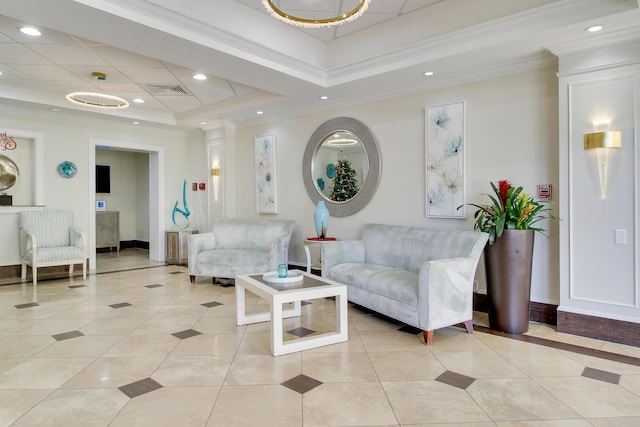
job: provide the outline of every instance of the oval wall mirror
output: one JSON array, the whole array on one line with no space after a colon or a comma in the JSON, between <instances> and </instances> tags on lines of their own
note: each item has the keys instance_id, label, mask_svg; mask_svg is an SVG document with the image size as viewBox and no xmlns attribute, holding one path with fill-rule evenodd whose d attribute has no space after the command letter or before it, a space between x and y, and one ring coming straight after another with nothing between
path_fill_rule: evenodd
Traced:
<instances>
[{"instance_id":1,"label":"oval wall mirror","mask_svg":"<svg viewBox=\"0 0 640 427\"><path fill-rule=\"evenodd\" d=\"M377 144L370 130L361 122L355 119L346 117L337 117L324 122L311 136L306 147L303 160L303 177L306 190L314 204L323 199L332 216L339 217L347 216L358 212L368 204L376 190L380 178L381 162Z\"/></svg>"}]
</instances>

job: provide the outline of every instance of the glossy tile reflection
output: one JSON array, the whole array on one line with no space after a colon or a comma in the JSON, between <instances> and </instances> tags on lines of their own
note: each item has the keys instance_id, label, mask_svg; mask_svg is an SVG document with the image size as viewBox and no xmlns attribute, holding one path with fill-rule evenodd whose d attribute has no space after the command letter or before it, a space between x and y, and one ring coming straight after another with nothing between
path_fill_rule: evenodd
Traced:
<instances>
[{"instance_id":1,"label":"glossy tile reflection","mask_svg":"<svg viewBox=\"0 0 640 427\"><path fill-rule=\"evenodd\" d=\"M234 287L215 284L205 277L191 284L185 267L150 262L144 251L106 253L102 270L83 281L73 278L41 281L35 290L30 283L0 286L0 426L275 426L528 426L545 427L634 426L640 423L640 349L556 333L551 326L532 324L528 336L536 339L531 342L495 335L485 328L486 314L476 313L477 332L470 336L463 328L453 327L435 331L433 347L425 347L420 332L350 304L348 342L277 357L271 356L267 325L236 326ZM283 329L290 340L325 330L334 321L334 302L320 299L303 305L301 319L286 319ZM250 296L246 303L250 310L264 310L265 302Z\"/></svg>"}]
</instances>

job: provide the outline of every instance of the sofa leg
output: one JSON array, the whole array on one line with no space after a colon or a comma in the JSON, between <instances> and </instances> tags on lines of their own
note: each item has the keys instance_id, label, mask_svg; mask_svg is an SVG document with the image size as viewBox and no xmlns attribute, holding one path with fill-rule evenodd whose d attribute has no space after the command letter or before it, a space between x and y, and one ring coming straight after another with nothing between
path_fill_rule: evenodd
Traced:
<instances>
[{"instance_id":1,"label":"sofa leg","mask_svg":"<svg viewBox=\"0 0 640 427\"><path fill-rule=\"evenodd\" d=\"M189 276L190 280L191 283L195 283L195 275L191 275Z\"/></svg>"},{"instance_id":2,"label":"sofa leg","mask_svg":"<svg viewBox=\"0 0 640 427\"><path fill-rule=\"evenodd\" d=\"M423 336L424 340L427 345L431 345L433 340L433 330L428 330L430 331L423 331Z\"/></svg>"},{"instance_id":3,"label":"sofa leg","mask_svg":"<svg viewBox=\"0 0 640 427\"><path fill-rule=\"evenodd\" d=\"M469 321L465 321L464 324L466 329L469 334L473 334L474 328L473 330L473 325L472 320L467 320Z\"/></svg>"}]
</instances>

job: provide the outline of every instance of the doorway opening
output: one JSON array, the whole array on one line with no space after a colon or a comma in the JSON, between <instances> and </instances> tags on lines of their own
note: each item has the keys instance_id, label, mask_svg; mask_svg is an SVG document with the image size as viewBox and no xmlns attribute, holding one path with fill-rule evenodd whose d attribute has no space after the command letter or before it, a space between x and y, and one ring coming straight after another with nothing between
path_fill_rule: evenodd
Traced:
<instances>
[{"instance_id":1,"label":"doorway opening","mask_svg":"<svg viewBox=\"0 0 640 427\"><path fill-rule=\"evenodd\" d=\"M164 148L156 146L117 141L90 139L89 156L89 234L89 245L90 270L96 270L96 247L97 243L96 228L96 213L98 201L105 202L105 200L99 200L100 194L96 194L95 184L97 159L106 159L100 154L96 156L98 150L114 151L116 157L118 152L129 152L136 155L131 157L133 163L138 162L142 173L137 176L135 171L129 175L131 179L140 180L148 179L148 187L143 182L141 186L144 190L148 189L148 204L143 202L139 204L137 215L142 216L141 220L148 224L148 258L152 261L164 262L164 215L161 208L164 204ZM127 199L120 199L114 204L127 203ZM139 163L148 157L147 164L143 166ZM106 209L110 209L107 203ZM132 182L132 186L136 184Z\"/></svg>"}]
</instances>

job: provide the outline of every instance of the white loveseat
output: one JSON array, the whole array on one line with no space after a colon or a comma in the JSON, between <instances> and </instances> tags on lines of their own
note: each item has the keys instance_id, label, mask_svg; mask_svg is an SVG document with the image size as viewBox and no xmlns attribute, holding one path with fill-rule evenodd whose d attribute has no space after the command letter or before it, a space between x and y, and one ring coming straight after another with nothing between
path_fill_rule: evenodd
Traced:
<instances>
[{"instance_id":1,"label":"white loveseat","mask_svg":"<svg viewBox=\"0 0 640 427\"><path fill-rule=\"evenodd\" d=\"M326 242L322 244L322 275L327 278L348 285L348 300L357 304L422 330L425 342L431 344L434 330L464 322L468 332L472 334L473 296L473 281L478 262L488 238L486 233L471 231L437 230L380 224L366 224L361 240Z\"/></svg>"},{"instance_id":2,"label":"white loveseat","mask_svg":"<svg viewBox=\"0 0 640 427\"><path fill-rule=\"evenodd\" d=\"M192 284L197 276L209 276L214 278L233 278L237 275L260 273L277 270L280 263L288 264L288 249L295 221L267 219L230 219L228 220L216 220L213 226L212 231L188 236L188 270Z\"/></svg>"}]
</instances>

